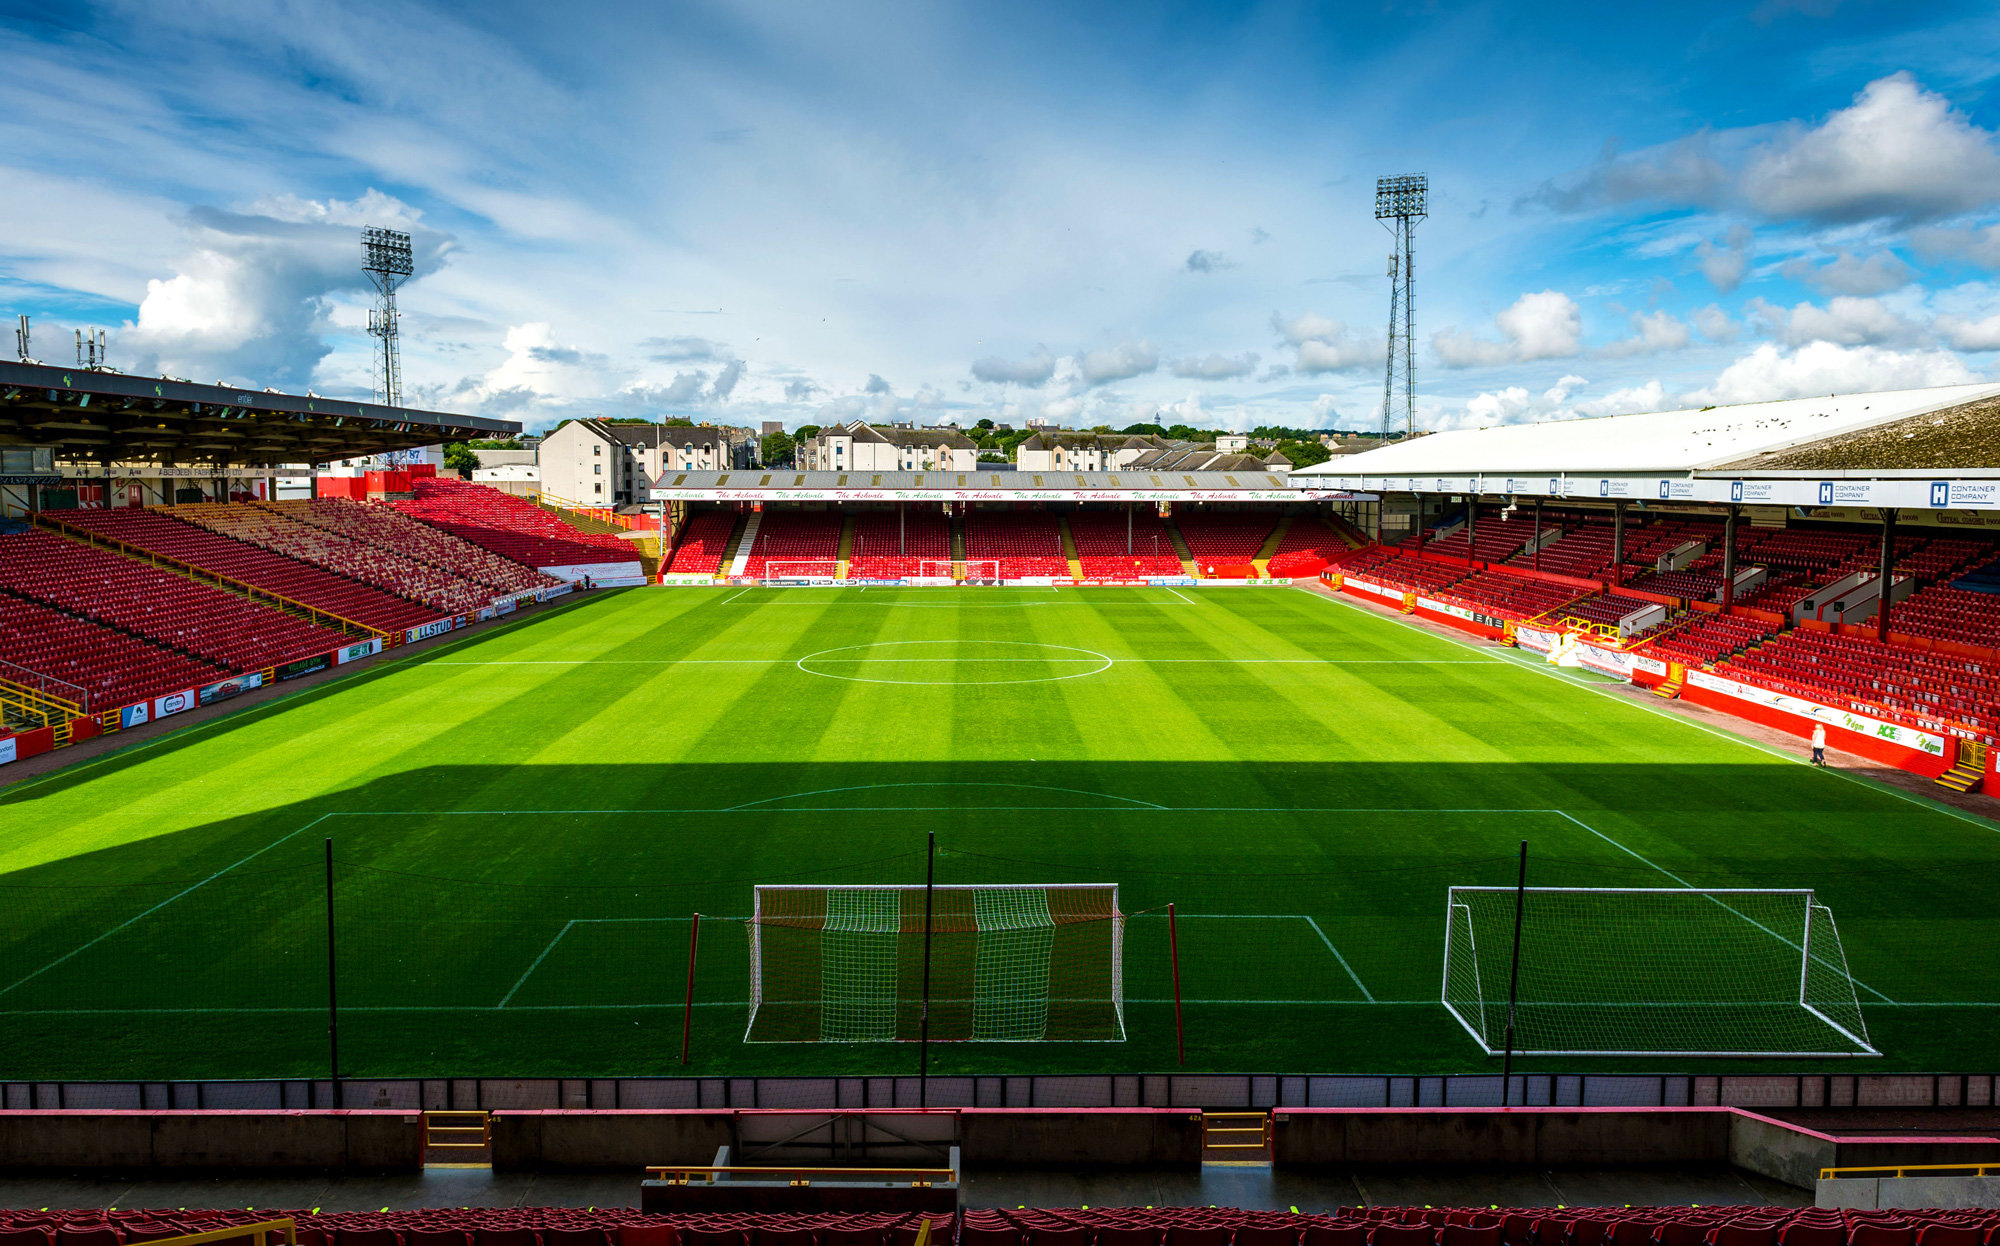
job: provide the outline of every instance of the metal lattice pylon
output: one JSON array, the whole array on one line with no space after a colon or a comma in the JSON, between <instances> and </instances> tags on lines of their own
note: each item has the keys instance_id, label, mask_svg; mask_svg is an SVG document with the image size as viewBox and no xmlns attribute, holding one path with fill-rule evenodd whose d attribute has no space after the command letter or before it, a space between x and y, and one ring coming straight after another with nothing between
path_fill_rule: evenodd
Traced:
<instances>
[{"instance_id":1,"label":"metal lattice pylon","mask_svg":"<svg viewBox=\"0 0 2000 1246\"><path fill-rule=\"evenodd\" d=\"M1400 421L1405 435L1414 432L1416 381L1413 282L1413 227L1427 216L1428 176L1420 174L1378 178L1375 215L1390 231L1395 244L1387 263L1391 287L1383 407L1383 433L1386 440Z\"/></svg>"}]
</instances>

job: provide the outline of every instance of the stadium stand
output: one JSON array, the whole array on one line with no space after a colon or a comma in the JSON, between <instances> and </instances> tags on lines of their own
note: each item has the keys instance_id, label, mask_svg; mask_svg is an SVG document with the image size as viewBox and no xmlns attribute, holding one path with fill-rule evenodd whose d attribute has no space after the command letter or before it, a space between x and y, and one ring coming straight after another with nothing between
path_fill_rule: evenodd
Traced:
<instances>
[{"instance_id":1,"label":"stadium stand","mask_svg":"<svg viewBox=\"0 0 2000 1246\"><path fill-rule=\"evenodd\" d=\"M1690 600L1717 601L1723 587L1724 577L1718 572L1677 571L1673 572L1658 572L1630 582L1630 586L1649 592Z\"/></svg>"},{"instance_id":2,"label":"stadium stand","mask_svg":"<svg viewBox=\"0 0 2000 1246\"><path fill-rule=\"evenodd\" d=\"M1622 619L1637 611L1645 609L1655 604L1645 600L1605 591L1582 598L1563 607L1562 614L1565 618L1586 623L1614 626Z\"/></svg>"},{"instance_id":3,"label":"stadium stand","mask_svg":"<svg viewBox=\"0 0 2000 1246\"><path fill-rule=\"evenodd\" d=\"M1954 584L1933 584L1891 608L1891 626L1894 631L1913 636L2000 649L2000 601L1990 592L1967 591Z\"/></svg>"},{"instance_id":4,"label":"stadium stand","mask_svg":"<svg viewBox=\"0 0 2000 1246\"><path fill-rule=\"evenodd\" d=\"M384 506L336 498L259 503L291 519L389 550L486 586L503 596L556 586L561 581Z\"/></svg>"},{"instance_id":5,"label":"stadium stand","mask_svg":"<svg viewBox=\"0 0 2000 1246\"><path fill-rule=\"evenodd\" d=\"M1534 618L1583 595L1585 590L1572 586L1532 579L1497 571L1481 571L1433 594L1439 598L1503 620L1524 621Z\"/></svg>"},{"instance_id":6,"label":"stadium stand","mask_svg":"<svg viewBox=\"0 0 2000 1246\"><path fill-rule=\"evenodd\" d=\"M1952 719L1991 735L2000 724L2000 662L1975 659L1798 628L1716 665L1718 673L1755 685L1862 712L1906 718Z\"/></svg>"},{"instance_id":7,"label":"stadium stand","mask_svg":"<svg viewBox=\"0 0 2000 1246\"><path fill-rule=\"evenodd\" d=\"M1001 578L1039 577L1043 576L1066 577L1070 574L1055 515L1045 512L990 511L973 509L965 517L966 556L968 560L996 560Z\"/></svg>"},{"instance_id":8,"label":"stadium stand","mask_svg":"<svg viewBox=\"0 0 2000 1246\"><path fill-rule=\"evenodd\" d=\"M89 699L83 710L96 713L216 682L234 673L228 669L6 592L0 592L0 659L85 689Z\"/></svg>"},{"instance_id":9,"label":"stadium stand","mask_svg":"<svg viewBox=\"0 0 2000 1246\"><path fill-rule=\"evenodd\" d=\"M1469 569L1453 564L1439 563L1397 553L1387 560L1373 565L1364 570L1354 568L1355 573L1391 586L1413 592L1432 593L1467 577Z\"/></svg>"},{"instance_id":10,"label":"stadium stand","mask_svg":"<svg viewBox=\"0 0 2000 1246\"><path fill-rule=\"evenodd\" d=\"M230 593L145 564L119 554L40 531L0 537L0 588L207 660L231 671L253 670L332 651L350 642L344 635Z\"/></svg>"},{"instance_id":11,"label":"stadium stand","mask_svg":"<svg viewBox=\"0 0 2000 1246\"><path fill-rule=\"evenodd\" d=\"M1424 548L1430 552L1482 562L1500 562L1508 560L1534 539L1537 523L1530 517L1502 518L1499 512L1482 510L1473 533L1463 526L1445 536L1434 540L1427 539ZM1545 518L1541 529L1545 539L1555 530L1555 526ZM1406 548L1416 548L1416 535L1412 534L1399 543Z\"/></svg>"},{"instance_id":12,"label":"stadium stand","mask_svg":"<svg viewBox=\"0 0 2000 1246\"><path fill-rule=\"evenodd\" d=\"M414 499L387 502L392 509L530 568L578 566L635 560L632 544L619 536L579 531L530 501L483 485L442 477L413 479Z\"/></svg>"},{"instance_id":13,"label":"stadium stand","mask_svg":"<svg viewBox=\"0 0 2000 1246\"><path fill-rule=\"evenodd\" d=\"M1175 517L1175 523L1200 573L1205 576L1211 574L1211 567L1248 566L1267 540L1278 521L1276 516L1257 512L1203 512L1187 511Z\"/></svg>"},{"instance_id":14,"label":"stadium stand","mask_svg":"<svg viewBox=\"0 0 2000 1246\"><path fill-rule=\"evenodd\" d=\"M438 612L423 605L244 542L183 522L157 510L121 509L62 511L62 523L258 587L355 623L385 631L397 631L434 620Z\"/></svg>"},{"instance_id":15,"label":"stadium stand","mask_svg":"<svg viewBox=\"0 0 2000 1246\"><path fill-rule=\"evenodd\" d=\"M1348 552L1350 548L1346 540L1317 519L1302 516L1295 519L1280 539L1277 549L1267 563L1267 570L1272 578L1289 578L1315 575L1339 554Z\"/></svg>"},{"instance_id":16,"label":"stadium stand","mask_svg":"<svg viewBox=\"0 0 2000 1246\"><path fill-rule=\"evenodd\" d=\"M781 1212L650 1214L631 1208L498 1206L316 1214L305 1210L72 1209L0 1212L0 1241L7 1246L115 1246L284 1218L296 1221L299 1246L913 1246L922 1220L929 1220L931 1242L964 1246L1992 1246L2000 1214L1983 1208L1870 1210L1721 1204L1685 1206L1345 1207L1316 1214L1210 1206L971 1209L957 1213Z\"/></svg>"},{"instance_id":17,"label":"stadium stand","mask_svg":"<svg viewBox=\"0 0 2000 1246\"><path fill-rule=\"evenodd\" d=\"M906 509L900 523L895 511L873 511L856 514L848 575L852 579L898 579L921 575L921 562L948 562L951 558L950 530L942 513L934 508Z\"/></svg>"},{"instance_id":18,"label":"stadium stand","mask_svg":"<svg viewBox=\"0 0 2000 1246\"><path fill-rule=\"evenodd\" d=\"M443 569L421 563L385 549L320 529L258 506L245 504L193 504L174 507L174 516L211 530L431 606L438 615L470 612L490 604L495 594L489 589Z\"/></svg>"},{"instance_id":19,"label":"stadium stand","mask_svg":"<svg viewBox=\"0 0 2000 1246\"><path fill-rule=\"evenodd\" d=\"M1580 578L1599 578L1607 574L1613 560L1614 532L1610 523L1580 519L1564 519L1562 523L1562 537L1541 550L1539 560L1532 551L1520 551L1507 560L1512 566L1536 566L1541 571ZM1627 530L1628 550L1632 532Z\"/></svg>"},{"instance_id":20,"label":"stadium stand","mask_svg":"<svg viewBox=\"0 0 2000 1246\"><path fill-rule=\"evenodd\" d=\"M774 510L765 512L746 562L746 575L760 579L771 562L825 561L830 567L838 557L842 522L838 513L831 511L789 511Z\"/></svg>"},{"instance_id":21,"label":"stadium stand","mask_svg":"<svg viewBox=\"0 0 2000 1246\"><path fill-rule=\"evenodd\" d=\"M1663 661L1676 662L1689 667L1702 667L1775 634L1777 629L1771 625L1750 619L1718 614L1695 615L1696 621L1685 627L1652 639L1644 645L1642 651Z\"/></svg>"},{"instance_id":22,"label":"stadium stand","mask_svg":"<svg viewBox=\"0 0 2000 1246\"><path fill-rule=\"evenodd\" d=\"M667 569L670 573L680 575L713 575L721 570L721 560L738 517L732 512L711 510L694 513L686 523Z\"/></svg>"},{"instance_id":23,"label":"stadium stand","mask_svg":"<svg viewBox=\"0 0 2000 1246\"><path fill-rule=\"evenodd\" d=\"M1185 575L1185 570L1157 511L1136 507L1131 513L1131 553L1127 552L1128 521L1124 512L1098 511L1075 511L1070 517L1070 528L1084 576L1091 578L1118 579Z\"/></svg>"}]
</instances>

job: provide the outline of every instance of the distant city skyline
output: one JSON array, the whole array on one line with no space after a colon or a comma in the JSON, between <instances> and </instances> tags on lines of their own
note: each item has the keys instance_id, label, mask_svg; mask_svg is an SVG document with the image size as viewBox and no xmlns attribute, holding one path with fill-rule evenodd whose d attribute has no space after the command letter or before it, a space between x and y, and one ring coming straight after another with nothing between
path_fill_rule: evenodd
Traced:
<instances>
[{"instance_id":1,"label":"distant city skyline","mask_svg":"<svg viewBox=\"0 0 2000 1246\"><path fill-rule=\"evenodd\" d=\"M1377 176L1426 172L1432 195L1414 266L1422 430L1986 379L2000 361L2000 15L1989 5L1780 0L1667 6L1337 5L699 3L560 11L511 3L175 3L38 6L0 1L0 313L33 315L43 359L68 363L74 329L107 327L113 367L253 386L365 396L370 386L362 225L410 230L418 271L401 293L405 400L547 428L564 417L673 415L742 425L888 421L1374 428L1379 426L1390 237L1371 217Z\"/></svg>"}]
</instances>

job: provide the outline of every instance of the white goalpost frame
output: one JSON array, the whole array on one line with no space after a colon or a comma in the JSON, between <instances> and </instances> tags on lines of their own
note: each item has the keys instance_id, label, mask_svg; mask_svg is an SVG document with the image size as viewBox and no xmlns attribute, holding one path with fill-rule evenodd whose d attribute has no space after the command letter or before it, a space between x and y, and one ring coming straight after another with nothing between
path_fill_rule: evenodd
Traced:
<instances>
[{"instance_id":1,"label":"white goalpost frame","mask_svg":"<svg viewBox=\"0 0 2000 1246\"><path fill-rule=\"evenodd\" d=\"M804 584L809 585L838 583L838 559L833 559L771 561L765 564L760 581L766 584Z\"/></svg>"},{"instance_id":2,"label":"white goalpost frame","mask_svg":"<svg viewBox=\"0 0 2000 1246\"><path fill-rule=\"evenodd\" d=\"M1860 1006L1830 908L1818 902L1812 888L1663 888L1527 887L1525 894L1658 895L1699 895L1799 953L1800 964L1797 1005L1860 1049L1856 1051L1783 1051L1648 1049L1548 1049L1515 1047L1516 1055L1558 1056L1753 1058L1856 1058L1882 1055L1872 1042L1828 1016L1807 998L1811 967L1815 960L1846 981L1858 1018ZM1472 952L1473 992L1483 1012L1486 1003L1478 965L1470 907L1458 900L1459 893L1482 893L1515 896L1518 888L1505 886L1453 886L1448 888L1445 950L1440 1003L1487 1055L1503 1054L1460 1011L1451 998L1453 919L1456 911L1464 911L1467 948ZM1796 943L1724 902L1724 896L1801 896L1805 912L1800 941ZM1832 928L1836 939L1837 963L1812 953L1812 933L1816 913Z\"/></svg>"},{"instance_id":3,"label":"white goalpost frame","mask_svg":"<svg viewBox=\"0 0 2000 1246\"><path fill-rule=\"evenodd\" d=\"M1109 1001L1117 1020L1117 1036L1109 1038L1091 1039L1066 1038L1052 1041L1073 1042L1126 1042L1126 1030L1123 985L1123 945L1127 916L1119 907L1118 883L1083 883L1079 884L969 884L933 885L932 892L1108 892L1110 907L1105 919L1111 921L1110 976ZM762 930L765 892L836 893L923 893L926 889L923 884L754 885L752 911L749 927L749 1003L744 1042L785 1041L750 1038L763 997ZM972 1039L959 1041L1020 1041Z\"/></svg>"},{"instance_id":4,"label":"white goalpost frame","mask_svg":"<svg viewBox=\"0 0 2000 1246\"><path fill-rule=\"evenodd\" d=\"M918 564L918 573L913 579L918 585L951 585L957 582L954 573L954 560L946 559L921 559Z\"/></svg>"}]
</instances>

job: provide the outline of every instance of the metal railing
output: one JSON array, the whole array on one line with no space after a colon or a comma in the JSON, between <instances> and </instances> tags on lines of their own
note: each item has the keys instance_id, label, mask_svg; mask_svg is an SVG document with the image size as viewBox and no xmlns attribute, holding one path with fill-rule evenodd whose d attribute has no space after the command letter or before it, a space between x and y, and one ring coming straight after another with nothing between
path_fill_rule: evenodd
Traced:
<instances>
[{"instance_id":1,"label":"metal railing","mask_svg":"<svg viewBox=\"0 0 2000 1246\"><path fill-rule=\"evenodd\" d=\"M1819 1180L1872 1176L1900 1178L1910 1174L1938 1175L1947 1173L1980 1177L2000 1176L2000 1163L1967 1163L1957 1164L1901 1165L1853 1167L1827 1167L1819 1170Z\"/></svg>"},{"instance_id":2,"label":"metal railing","mask_svg":"<svg viewBox=\"0 0 2000 1246\"><path fill-rule=\"evenodd\" d=\"M296 1222L288 1217L154 1240L152 1246L199 1246L206 1243L227 1241L245 1237L250 1237L254 1246L270 1246L271 1235L282 1231L287 1246L297 1246Z\"/></svg>"},{"instance_id":3,"label":"metal railing","mask_svg":"<svg viewBox=\"0 0 2000 1246\"><path fill-rule=\"evenodd\" d=\"M851 1180L864 1176L872 1176L898 1182L906 1180L912 1188L929 1188L939 1181L950 1182L958 1180L957 1172L950 1168L785 1166L650 1166L645 1169L647 1179L687 1186L696 1176L713 1185L718 1176L741 1176L770 1179L786 1177L788 1185L798 1187L811 1186L813 1178Z\"/></svg>"}]
</instances>

